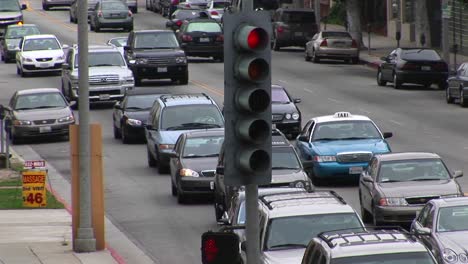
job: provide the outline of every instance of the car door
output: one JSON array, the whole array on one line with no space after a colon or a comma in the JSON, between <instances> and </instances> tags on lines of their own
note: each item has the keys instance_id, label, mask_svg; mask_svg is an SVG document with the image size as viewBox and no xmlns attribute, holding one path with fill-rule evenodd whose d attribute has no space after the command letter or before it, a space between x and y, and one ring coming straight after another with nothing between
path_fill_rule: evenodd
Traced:
<instances>
[{"instance_id":1,"label":"car door","mask_svg":"<svg viewBox=\"0 0 468 264\"><path fill-rule=\"evenodd\" d=\"M382 74L382 76L383 80L390 81L394 80L393 79L393 69L395 62L395 61L397 54L397 50L394 50L386 56L386 60L382 62L381 66L380 67Z\"/></svg>"},{"instance_id":2,"label":"car door","mask_svg":"<svg viewBox=\"0 0 468 264\"><path fill-rule=\"evenodd\" d=\"M463 68L462 69L459 73L457 77L457 88L459 87L463 87L468 88L468 63L464 63L462 64Z\"/></svg>"},{"instance_id":3,"label":"car door","mask_svg":"<svg viewBox=\"0 0 468 264\"><path fill-rule=\"evenodd\" d=\"M377 184L377 180L378 168L379 164L377 158L373 157L375 158L372 158L366 171L364 171L360 179L360 187L359 189L362 201L361 204L369 213L372 209L371 206L373 198L373 194L375 190L375 185ZM362 176L368 176L372 178L374 182L369 182L363 181L363 177Z\"/></svg>"},{"instance_id":4,"label":"car door","mask_svg":"<svg viewBox=\"0 0 468 264\"><path fill-rule=\"evenodd\" d=\"M66 68L62 69L62 92L65 96L67 98L71 98L71 89L70 85L71 81L71 73L74 66L74 61L73 59L75 54L74 49L69 49L66 56L65 63L69 65L69 67L65 69Z\"/></svg>"},{"instance_id":5,"label":"car door","mask_svg":"<svg viewBox=\"0 0 468 264\"><path fill-rule=\"evenodd\" d=\"M185 136L182 134L177 140L174 147L174 152L179 155L176 157L171 157L169 162L171 178L172 178L172 182L176 185L179 179L178 178L179 173L177 172L182 168L181 164L182 152L184 145L185 139L184 141Z\"/></svg>"},{"instance_id":6,"label":"car door","mask_svg":"<svg viewBox=\"0 0 468 264\"><path fill-rule=\"evenodd\" d=\"M114 113L114 119L113 117L114 122L114 126L120 129L122 129L121 125L122 123L122 119L124 114L128 99L128 97L126 97L121 101L123 102L116 102L116 105L120 105L120 108L114 108L113 115Z\"/></svg>"},{"instance_id":7,"label":"car door","mask_svg":"<svg viewBox=\"0 0 468 264\"><path fill-rule=\"evenodd\" d=\"M155 138L155 134L158 132L159 128L159 115L161 111L160 105L156 102L155 104L154 111L151 116L151 119L149 124L151 124L150 129L146 129L147 133L147 145L149 150L153 156L154 157L156 157L156 145L157 143Z\"/></svg>"},{"instance_id":8,"label":"car door","mask_svg":"<svg viewBox=\"0 0 468 264\"><path fill-rule=\"evenodd\" d=\"M299 153L302 162L312 160L311 154L310 151L310 137L312 129L314 126L314 121L310 119L304 127L300 134L297 138L296 143L296 147Z\"/></svg>"},{"instance_id":9,"label":"car door","mask_svg":"<svg viewBox=\"0 0 468 264\"><path fill-rule=\"evenodd\" d=\"M415 222L423 227L429 228L431 231L431 235L422 235L418 236L418 237L434 255L438 259L441 261L439 248L437 242L434 238L434 232L435 230L434 225L436 222L436 207L429 203L421 210L421 212L417 217Z\"/></svg>"}]
</instances>

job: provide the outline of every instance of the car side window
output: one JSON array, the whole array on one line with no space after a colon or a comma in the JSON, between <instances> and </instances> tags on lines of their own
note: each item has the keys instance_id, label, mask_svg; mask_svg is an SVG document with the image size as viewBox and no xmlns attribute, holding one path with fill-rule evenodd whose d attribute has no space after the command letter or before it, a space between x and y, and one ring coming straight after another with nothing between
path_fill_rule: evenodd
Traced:
<instances>
[{"instance_id":1,"label":"car side window","mask_svg":"<svg viewBox=\"0 0 468 264\"><path fill-rule=\"evenodd\" d=\"M313 121L311 120L309 121L308 121L301 132L301 135L306 136L308 129L310 126L310 125Z\"/></svg>"},{"instance_id":2,"label":"car side window","mask_svg":"<svg viewBox=\"0 0 468 264\"><path fill-rule=\"evenodd\" d=\"M183 137L185 136L181 135L177 140L174 147L174 151L177 153L181 154L183 142Z\"/></svg>"},{"instance_id":3,"label":"car side window","mask_svg":"<svg viewBox=\"0 0 468 264\"><path fill-rule=\"evenodd\" d=\"M73 67L72 57L74 53L71 49L67 54L66 61L70 66L71 67Z\"/></svg>"},{"instance_id":4,"label":"car side window","mask_svg":"<svg viewBox=\"0 0 468 264\"><path fill-rule=\"evenodd\" d=\"M313 128L314 130L315 122L311 122L310 126L307 131L306 137L310 140L310 138L312 134Z\"/></svg>"},{"instance_id":5,"label":"car side window","mask_svg":"<svg viewBox=\"0 0 468 264\"><path fill-rule=\"evenodd\" d=\"M317 246L317 244L313 241L311 241L308 248L307 248L302 261L301 264L310 264L314 263L311 261L314 259L312 255L314 251Z\"/></svg>"},{"instance_id":6,"label":"car side window","mask_svg":"<svg viewBox=\"0 0 468 264\"><path fill-rule=\"evenodd\" d=\"M433 205L429 204L422 209L420 215L418 216L418 220L422 226L427 227L428 217L430 211Z\"/></svg>"},{"instance_id":7,"label":"car side window","mask_svg":"<svg viewBox=\"0 0 468 264\"><path fill-rule=\"evenodd\" d=\"M460 74L462 76L468 76L468 64L466 63L465 63L461 66L463 67Z\"/></svg>"},{"instance_id":8,"label":"car side window","mask_svg":"<svg viewBox=\"0 0 468 264\"><path fill-rule=\"evenodd\" d=\"M378 178L377 177L378 167L378 163L376 158L372 158L372 159L368 168L368 172L370 176L374 179Z\"/></svg>"},{"instance_id":9,"label":"car side window","mask_svg":"<svg viewBox=\"0 0 468 264\"><path fill-rule=\"evenodd\" d=\"M434 223L434 219L435 209L432 205L431 207L428 214L426 218L425 224L424 226L429 228L432 229Z\"/></svg>"},{"instance_id":10,"label":"car side window","mask_svg":"<svg viewBox=\"0 0 468 264\"><path fill-rule=\"evenodd\" d=\"M159 128L160 119L161 111L161 107L158 103L155 111L155 113L153 123L154 128L160 129Z\"/></svg>"},{"instance_id":11,"label":"car side window","mask_svg":"<svg viewBox=\"0 0 468 264\"><path fill-rule=\"evenodd\" d=\"M262 237L264 240L265 236L264 232L265 230L265 225L266 217L260 210L259 214L259 218L260 230L259 235L260 233L260 248L261 250L265 248L263 247L266 247L266 241L265 241L262 246Z\"/></svg>"}]
</instances>

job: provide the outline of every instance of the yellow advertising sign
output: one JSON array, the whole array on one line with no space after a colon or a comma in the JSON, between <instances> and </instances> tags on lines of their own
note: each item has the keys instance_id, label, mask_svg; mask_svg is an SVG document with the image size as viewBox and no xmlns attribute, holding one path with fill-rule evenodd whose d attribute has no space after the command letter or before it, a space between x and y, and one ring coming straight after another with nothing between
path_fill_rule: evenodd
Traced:
<instances>
[{"instance_id":1,"label":"yellow advertising sign","mask_svg":"<svg viewBox=\"0 0 468 264\"><path fill-rule=\"evenodd\" d=\"M47 203L46 194L46 186L45 188L47 174L47 170L24 170L22 174L23 192L22 190L23 198L23 207L45 207Z\"/></svg>"}]
</instances>

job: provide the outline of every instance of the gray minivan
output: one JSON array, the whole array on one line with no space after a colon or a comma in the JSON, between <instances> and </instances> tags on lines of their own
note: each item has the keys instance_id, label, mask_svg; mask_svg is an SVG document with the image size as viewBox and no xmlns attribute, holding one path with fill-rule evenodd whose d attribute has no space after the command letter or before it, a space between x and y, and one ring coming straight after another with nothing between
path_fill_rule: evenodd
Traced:
<instances>
[{"instance_id":1,"label":"gray minivan","mask_svg":"<svg viewBox=\"0 0 468 264\"><path fill-rule=\"evenodd\" d=\"M19 22L23 23L23 15L22 10L26 9L27 8L26 4L20 4L18 0L0 0L0 36L3 36L5 30L8 25L14 24L18 24Z\"/></svg>"}]
</instances>

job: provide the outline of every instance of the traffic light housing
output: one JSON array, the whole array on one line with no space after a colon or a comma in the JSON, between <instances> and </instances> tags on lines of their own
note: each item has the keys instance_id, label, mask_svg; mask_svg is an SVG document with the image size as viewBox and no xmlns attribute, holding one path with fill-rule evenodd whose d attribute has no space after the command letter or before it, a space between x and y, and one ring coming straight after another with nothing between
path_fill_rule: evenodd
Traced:
<instances>
[{"instance_id":1,"label":"traffic light housing","mask_svg":"<svg viewBox=\"0 0 468 264\"><path fill-rule=\"evenodd\" d=\"M225 88L224 99L225 133L224 181L227 186L238 186L252 184L263 185L271 183L271 132L272 128L271 101L271 52L270 48L271 24L270 12L266 11L243 11L239 13L226 12L223 16L224 32L224 60Z\"/></svg>"},{"instance_id":2,"label":"traffic light housing","mask_svg":"<svg viewBox=\"0 0 468 264\"><path fill-rule=\"evenodd\" d=\"M202 264L237 264L241 263L240 253L239 238L235 233L229 232L213 232L209 231L202 234L201 241L201 246Z\"/></svg>"}]
</instances>

